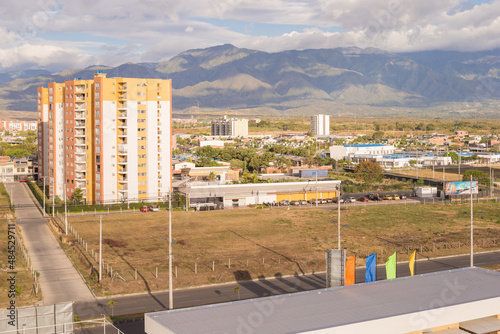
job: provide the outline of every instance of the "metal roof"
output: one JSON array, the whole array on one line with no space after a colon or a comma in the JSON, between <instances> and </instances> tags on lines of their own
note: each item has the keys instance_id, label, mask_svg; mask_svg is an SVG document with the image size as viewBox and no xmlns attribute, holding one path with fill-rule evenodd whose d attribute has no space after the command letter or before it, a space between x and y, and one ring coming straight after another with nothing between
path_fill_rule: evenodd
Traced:
<instances>
[{"instance_id":1,"label":"metal roof","mask_svg":"<svg viewBox=\"0 0 500 334\"><path fill-rule=\"evenodd\" d=\"M389 145L379 144L353 144L351 145L344 145L344 147L385 147L393 147Z\"/></svg>"},{"instance_id":2,"label":"metal roof","mask_svg":"<svg viewBox=\"0 0 500 334\"><path fill-rule=\"evenodd\" d=\"M479 268L468 268L376 282L255 299L146 314L146 328L163 328L162 333L221 333L246 332L250 329L255 333L294 333L321 330L387 318L396 319L406 316L420 314L424 311L439 312L440 318L445 314L443 308L465 307L469 303L482 301L487 302L500 297L500 273ZM481 308L477 302L470 307L475 312ZM387 328L387 333L397 332L394 328ZM157 334L153 329L147 334ZM491 308L487 309L492 312L498 311ZM453 317L457 313L449 311Z\"/></svg>"},{"instance_id":3,"label":"metal roof","mask_svg":"<svg viewBox=\"0 0 500 334\"><path fill-rule=\"evenodd\" d=\"M341 181L313 181L301 182L286 182L264 183L229 185L220 185L196 186L188 187L188 194L193 197L200 196L209 197L217 195L217 197L226 196L232 196L236 195L245 196L255 195L258 191L260 195L282 193L292 193L309 191L334 191ZM181 191L185 192L185 188L182 188Z\"/></svg>"}]
</instances>

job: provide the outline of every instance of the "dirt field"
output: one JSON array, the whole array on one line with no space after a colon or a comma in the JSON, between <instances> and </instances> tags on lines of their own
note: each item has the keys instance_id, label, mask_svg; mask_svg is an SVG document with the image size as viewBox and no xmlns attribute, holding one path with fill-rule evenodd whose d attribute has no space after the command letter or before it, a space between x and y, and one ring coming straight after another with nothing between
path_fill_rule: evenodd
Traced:
<instances>
[{"instance_id":1,"label":"dirt field","mask_svg":"<svg viewBox=\"0 0 500 334\"><path fill-rule=\"evenodd\" d=\"M9 202L7 197L1 192L5 189L2 183L0 185L0 258L0 280L3 284L0 284L0 307L3 309L9 305L11 299L8 295L9 289L9 284L7 284L7 280L12 274L8 273L9 268L8 255L9 257L8 246L8 222L6 218L6 214L10 215L12 221L14 221L13 216L9 209ZM16 244L15 263L15 271L18 271L15 275L18 296L16 296L16 307L32 305L41 300L41 291L38 297L34 296L33 280L26 266L26 264L20 250L19 245Z\"/></svg>"},{"instance_id":2,"label":"dirt field","mask_svg":"<svg viewBox=\"0 0 500 334\"><path fill-rule=\"evenodd\" d=\"M325 270L324 251L337 246L337 212L312 208L294 208L289 210L283 209L248 209L202 212L173 212L173 236L174 272L178 272L174 280L175 287L183 287L253 278L306 273ZM114 214L103 217L103 258L107 272L101 285L95 280L98 256L99 220L94 216L71 217L70 223L84 242L79 246L72 237L65 241L65 246L85 277L89 279L98 295L168 289L168 216L166 212L156 213L144 213ZM388 255L397 250L402 260L412 249L417 249L419 257L437 256L463 253L468 251L470 212L467 204L359 207L341 211L342 246L347 249L348 255L357 255L357 266L363 266L365 257L374 252L379 254L379 262L385 261ZM475 204L475 238L477 251L497 249L500 236L500 204L496 203Z\"/></svg>"}]
</instances>

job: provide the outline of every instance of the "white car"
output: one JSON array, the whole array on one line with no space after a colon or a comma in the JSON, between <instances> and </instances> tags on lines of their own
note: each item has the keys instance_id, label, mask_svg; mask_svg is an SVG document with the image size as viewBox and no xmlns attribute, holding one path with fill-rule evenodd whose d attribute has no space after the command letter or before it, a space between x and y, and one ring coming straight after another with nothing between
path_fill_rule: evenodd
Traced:
<instances>
[{"instance_id":1,"label":"white car","mask_svg":"<svg viewBox=\"0 0 500 334\"><path fill-rule=\"evenodd\" d=\"M352 202L350 203L355 202L356 202L356 199L353 197L348 197L346 200L346 202Z\"/></svg>"}]
</instances>

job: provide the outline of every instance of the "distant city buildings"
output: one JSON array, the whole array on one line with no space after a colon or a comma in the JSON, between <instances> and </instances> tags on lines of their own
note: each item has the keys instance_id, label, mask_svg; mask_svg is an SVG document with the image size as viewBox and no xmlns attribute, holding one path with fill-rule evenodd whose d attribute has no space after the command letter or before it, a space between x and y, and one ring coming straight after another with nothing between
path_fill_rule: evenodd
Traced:
<instances>
[{"instance_id":1,"label":"distant city buildings","mask_svg":"<svg viewBox=\"0 0 500 334\"><path fill-rule=\"evenodd\" d=\"M172 121L173 123L190 124L196 124L198 122L197 119L191 118L186 119L180 118L173 118Z\"/></svg>"},{"instance_id":2,"label":"distant city buildings","mask_svg":"<svg viewBox=\"0 0 500 334\"><path fill-rule=\"evenodd\" d=\"M395 149L393 145L373 144L359 144L357 145L335 145L330 147L330 157L336 160L340 160L340 159L353 161L352 160L354 156L365 155L379 155L381 156L386 155L393 154Z\"/></svg>"},{"instance_id":3,"label":"distant city buildings","mask_svg":"<svg viewBox=\"0 0 500 334\"><path fill-rule=\"evenodd\" d=\"M37 131L37 122L35 121L24 121L13 120L9 121L0 121L0 130L15 131Z\"/></svg>"},{"instance_id":4,"label":"distant city buildings","mask_svg":"<svg viewBox=\"0 0 500 334\"><path fill-rule=\"evenodd\" d=\"M242 119L232 118L228 119L226 115L224 117L217 120L211 122L211 136L223 136L244 137L248 137L248 119Z\"/></svg>"},{"instance_id":5,"label":"distant city buildings","mask_svg":"<svg viewBox=\"0 0 500 334\"><path fill-rule=\"evenodd\" d=\"M96 74L93 80L70 80L63 83L49 83L47 88L39 87L37 93L39 179L46 177L50 188L50 196L71 197L77 188L82 190L86 203L109 203L131 201L155 201L166 196L171 189L171 80L127 78L107 78L105 74Z\"/></svg>"},{"instance_id":6,"label":"distant city buildings","mask_svg":"<svg viewBox=\"0 0 500 334\"><path fill-rule=\"evenodd\" d=\"M329 136L330 134L330 116L328 115L318 114L320 115L311 116L311 120L310 129L311 133L315 136Z\"/></svg>"}]
</instances>

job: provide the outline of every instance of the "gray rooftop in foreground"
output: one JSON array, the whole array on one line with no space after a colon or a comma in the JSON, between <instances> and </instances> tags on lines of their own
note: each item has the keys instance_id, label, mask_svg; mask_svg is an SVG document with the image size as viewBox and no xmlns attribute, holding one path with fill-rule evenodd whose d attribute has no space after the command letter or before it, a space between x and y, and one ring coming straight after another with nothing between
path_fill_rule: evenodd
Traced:
<instances>
[{"instance_id":1,"label":"gray rooftop in foreground","mask_svg":"<svg viewBox=\"0 0 500 334\"><path fill-rule=\"evenodd\" d=\"M252 313L255 321L260 322L258 328L251 328L256 333L291 333L312 331L374 320L411 314L421 311L487 300L500 297L500 273L479 268L467 268L384 281L333 288L220 304L146 314L146 322L152 321L174 333L233 333L244 322L252 321ZM444 292L446 298L442 297Z\"/></svg>"}]
</instances>

